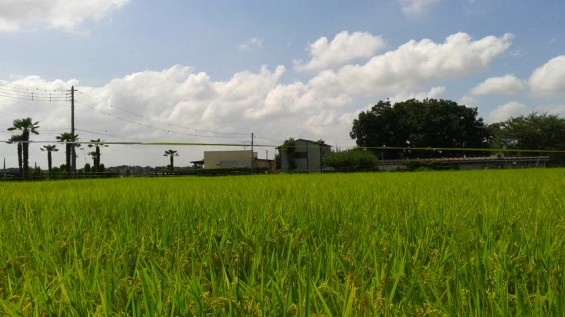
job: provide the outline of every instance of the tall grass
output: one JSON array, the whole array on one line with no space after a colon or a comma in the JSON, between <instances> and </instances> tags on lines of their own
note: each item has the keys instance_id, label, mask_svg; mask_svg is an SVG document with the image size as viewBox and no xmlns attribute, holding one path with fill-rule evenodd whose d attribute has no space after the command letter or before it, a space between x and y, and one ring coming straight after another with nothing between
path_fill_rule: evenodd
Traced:
<instances>
[{"instance_id":1,"label":"tall grass","mask_svg":"<svg viewBox=\"0 0 565 317\"><path fill-rule=\"evenodd\" d=\"M266 175L243 177L87 180L32 183L0 183L0 316L63 316L182 316L189 315L274 316L386 316L405 315L426 316L561 315L565 308L565 194L565 169L535 170L307 175Z\"/></svg>"}]
</instances>

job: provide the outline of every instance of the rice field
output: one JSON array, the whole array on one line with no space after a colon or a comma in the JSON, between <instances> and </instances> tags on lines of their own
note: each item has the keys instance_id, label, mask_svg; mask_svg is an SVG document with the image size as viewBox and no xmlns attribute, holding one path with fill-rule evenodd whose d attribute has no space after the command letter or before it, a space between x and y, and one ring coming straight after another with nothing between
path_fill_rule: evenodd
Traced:
<instances>
[{"instance_id":1,"label":"rice field","mask_svg":"<svg viewBox=\"0 0 565 317\"><path fill-rule=\"evenodd\" d=\"M15 183L0 183L0 316L424 316L560 316L565 310L565 169L531 169L525 170L299 175L265 175L230 177L139 178Z\"/></svg>"}]
</instances>

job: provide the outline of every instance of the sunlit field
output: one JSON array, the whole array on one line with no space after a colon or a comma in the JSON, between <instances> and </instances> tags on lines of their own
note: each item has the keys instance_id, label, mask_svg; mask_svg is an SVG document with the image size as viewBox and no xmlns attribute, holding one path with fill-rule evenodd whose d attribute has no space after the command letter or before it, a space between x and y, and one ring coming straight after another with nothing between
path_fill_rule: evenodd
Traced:
<instances>
[{"instance_id":1,"label":"sunlit field","mask_svg":"<svg viewBox=\"0 0 565 317\"><path fill-rule=\"evenodd\" d=\"M565 308L565 169L532 169L526 170L300 175L268 175L225 177L138 178L14 183L0 183L0 316L14 316L225 316L394 316L399 315L430 316L561 316Z\"/></svg>"}]
</instances>

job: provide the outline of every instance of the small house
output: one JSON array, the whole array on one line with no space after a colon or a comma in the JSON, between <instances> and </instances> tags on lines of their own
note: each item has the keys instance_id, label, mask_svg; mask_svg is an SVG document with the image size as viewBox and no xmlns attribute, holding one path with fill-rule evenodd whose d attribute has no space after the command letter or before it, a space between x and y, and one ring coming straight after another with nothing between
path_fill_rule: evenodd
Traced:
<instances>
[{"instance_id":1,"label":"small house","mask_svg":"<svg viewBox=\"0 0 565 317\"><path fill-rule=\"evenodd\" d=\"M323 159L326 154L331 152L331 147L325 143L302 139L297 139L293 148L286 148L283 146L276 148L279 150L281 162L281 172L311 173L322 172L324 168Z\"/></svg>"}]
</instances>

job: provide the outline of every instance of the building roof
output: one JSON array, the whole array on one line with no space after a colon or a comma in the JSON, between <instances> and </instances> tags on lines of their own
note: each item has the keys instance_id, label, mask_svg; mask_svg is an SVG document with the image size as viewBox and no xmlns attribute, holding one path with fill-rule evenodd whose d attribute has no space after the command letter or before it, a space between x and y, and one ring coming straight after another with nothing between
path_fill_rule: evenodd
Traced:
<instances>
[{"instance_id":1,"label":"building roof","mask_svg":"<svg viewBox=\"0 0 565 317\"><path fill-rule=\"evenodd\" d=\"M314 144L322 146L331 147L331 145L330 145L316 141L309 140L300 138L301 139L294 139L295 143L298 142L303 142L307 143ZM283 145L279 146L275 148L279 150L281 149Z\"/></svg>"}]
</instances>

